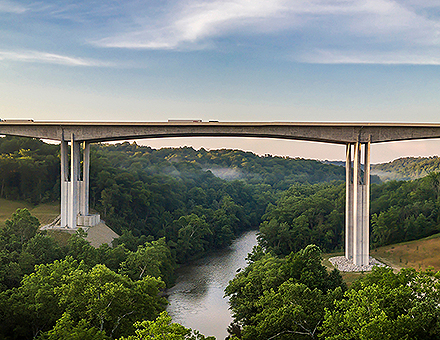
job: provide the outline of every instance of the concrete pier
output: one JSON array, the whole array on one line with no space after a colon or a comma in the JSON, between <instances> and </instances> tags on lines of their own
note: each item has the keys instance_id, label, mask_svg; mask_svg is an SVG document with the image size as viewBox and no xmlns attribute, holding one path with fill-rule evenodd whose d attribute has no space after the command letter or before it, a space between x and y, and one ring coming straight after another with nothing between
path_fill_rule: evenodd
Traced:
<instances>
[{"instance_id":1,"label":"concrete pier","mask_svg":"<svg viewBox=\"0 0 440 340\"><path fill-rule=\"evenodd\" d=\"M99 215L89 215L89 187L90 143L109 141L152 138L212 136L235 137L272 138L330 143L346 145L346 210L345 233L345 257L360 266L367 265L369 260L369 227L370 143L379 143L395 141L440 138L440 123L352 123L332 122L328 123L302 122L203 122L199 120L159 122L36 122L32 120L18 121L0 120L0 135L11 135L56 140L61 142L61 227L75 228L79 226L93 225L99 222ZM70 169L69 164L69 141L70 143ZM362 158L364 169L362 173L361 164ZM81 173L81 154L83 164Z\"/></svg>"},{"instance_id":2,"label":"concrete pier","mask_svg":"<svg viewBox=\"0 0 440 340\"><path fill-rule=\"evenodd\" d=\"M70 169L69 166L69 147L68 142L63 139L61 142L61 203L61 210L60 227L65 228L76 228L79 226L94 226L100 222L100 218L98 214L89 215L89 194L90 142L81 143L75 140L75 135L72 133L70 137ZM82 173L81 170L81 154L82 156Z\"/></svg>"},{"instance_id":3,"label":"concrete pier","mask_svg":"<svg viewBox=\"0 0 440 340\"><path fill-rule=\"evenodd\" d=\"M346 212L345 235L345 257L350 260L356 265L365 266L369 264L369 219L370 173L370 142L364 143L357 142L347 144L346 153ZM363 147L364 165L364 170L362 173L362 166L361 162L362 156L362 149ZM352 146L354 155L352 160Z\"/></svg>"}]
</instances>

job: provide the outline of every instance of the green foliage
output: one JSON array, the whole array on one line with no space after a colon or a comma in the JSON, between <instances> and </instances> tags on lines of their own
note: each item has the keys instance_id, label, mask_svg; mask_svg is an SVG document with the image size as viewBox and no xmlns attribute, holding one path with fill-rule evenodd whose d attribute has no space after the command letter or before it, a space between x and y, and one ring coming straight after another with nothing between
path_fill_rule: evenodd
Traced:
<instances>
[{"instance_id":1,"label":"green foliage","mask_svg":"<svg viewBox=\"0 0 440 340\"><path fill-rule=\"evenodd\" d=\"M413 270L403 270L398 273L393 273L392 269L376 268L373 273L357 283L345 293L343 299L335 301L333 309L328 307L322 327L322 337L329 340L344 339L397 339L437 339L440 335L440 314L439 273L425 272L418 273Z\"/></svg>"},{"instance_id":2,"label":"green foliage","mask_svg":"<svg viewBox=\"0 0 440 340\"><path fill-rule=\"evenodd\" d=\"M440 231L440 222L439 177L439 173L432 173L422 179L406 182L399 182L391 181L379 186L372 186L371 203L371 213L372 241L374 245L378 246L405 241L417 239L431 235Z\"/></svg>"},{"instance_id":3,"label":"green foliage","mask_svg":"<svg viewBox=\"0 0 440 340\"><path fill-rule=\"evenodd\" d=\"M64 256L62 249L56 243L52 238L42 234L37 234L37 229L39 225L38 219L31 215L27 209L17 209L10 219L5 221L5 227L0 229L0 291L7 288L17 287L19 284L23 275L28 274L32 272L35 264L47 263L51 262Z\"/></svg>"},{"instance_id":4,"label":"green foliage","mask_svg":"<svg viewBox=\"0 0 440 340\"><path fill-rule=\"evenodd\" d=\"M89 271L77 270L71 274L67 281L55 289L60 306L70 314L74 320L85 319L91 325L113 337L118 335L130 333L134 322L143 318L150 319L155 317L159 311L163 310L166 303L165 299L159 297L159 289L164 288L164 283L147 275L140 280L134 281L125 276L116 273L102 265L97 265Z\"/></svg>"},{"instance_id":5,"label":"green foliage","mask_svg":"<svg viewBox=\"0 0 440 340\"><path fill-rule=\"evenodd\" d=\"M31 203L36 203L56 200L59 196L59 176L60 162L58 156L59 146L45 143L36 139L7 136L0 139L0 197L15 200L25 200Z\"/></svg>"},{"instance_id":6,"label":"green foliage","mask_svg":"<svg viewBox=\"0 0 440 340\"><path fill-rule=\"evenodd\" d=\"M424 177L433 172L440 172L440 158L436 156L432 156L430 157L410 157L400 158L388 163L376 164L371 165L371 169L373 173L377 173L381 178L383 180L411 180Z\"/></svg>"},{"instance_id":7,"label":"green foliage","mask_svg":"<svg viewBox=\"0 0 440 340\"><path fill-rule=\"evenodd\" d=\"M264 217L264 221L260 226L259 243L264 247L273 251L277 254L286 255L293 251L297 251L309 244L318 244L322 249L329 250L342 248L343 244L342 234L344 226L345 185L341 183L331 183L314 185L298 184L293 186L282 195L275 205L269 206L268 211Z\"/></svg>"},{"instance_id":8,"label":"green foliage","mask_svg":"<svg viewBox=\"0 0 440 340\"><path fill-rule=\"evenodd\" d=\"M206 337L197 332L176 323L171 323L171 317L166 312L162 312L154 321L146 321L138 322L134 325L136 329L135 334L127 337L122 337L117 340L141 340L145 339L158 340L215 340L215 337Z\"/></svg>"},{"instance_id":9,"label":"green foliage","mask_svg":"<svg viewBox=\"0 0 440 340\"><path fill-rule=\"evenodd\" d=\"M323 320L325 307L331 305L334 299L341 295L345 287L339 272L335 271L328 273L326 269L321 263L320 250L313 244L296 253L292 253L281 259L268 253L261 256L255 262L251 262L245 270L237 274L235 278L230 282L225 291L229 298L235 324L243 325L242 339L267 339L278 336L282 339L300 338L317 334L317 327Z\"/></svg>"},{"instance_id":10,"label":"green foliage","mask_svg":"<svg viewBox=\"0 0 440 340\"><path fill-rule=\"evenodd\" d=\"M173 278L173 274L175 267L175 262L172 257L171 252L165 241L165 238L162 238L157 241L147 242L143 245L138 247L137 252L130 252L125 260L120 267L120 273L127 275L134 280L139 280L146 276L149 276L163 279L167 286L170 286Z\"/></svg>"},{"instance_id":11,"label":"green foliage","mask_svg":"<svg viewBox=\"0 0 440 340\"><path fill-rule=\"evenodd\" d=\"M32 238L36 234L39 223L38 219L31 215L29 211L25 208L23 209L18 209L12 216L10 220L6 220L5 223L4 234L8 234L13 241L9 241L9 243L22 245Z\"/></svg>"},{"instance_id":12,"label":"green foliage","mask_svg":"<svg viewBox=\"0 0 440 340\"><path fill-rule=\"evenodd\" d=\"M38 337L39 340L110 340L111 338L107 337L104 331L99 331L97 328L88 326L87 320L81 319L77 324L68 313L63 313L62 317L57 320L56 324L53 329L45 333Z\"/></svg>"},{"instance_id":13,"label":"green foliage","mask_svg":"<svg viewBox=\"0 0 440 340\"><path fill-rule=\"evenodd\" d=\"M71 273L80 268L77 262L71 259L60 261L56 260L53 264L47 265L41 265L37 266L35 273L25 276L20 287L5 291L0 294L1 313L0 320L1 334L12 339L28 339L37 336L40 332L49 330L61 316L63 311L58 302L58 298L55 291L57 287L61 286Z\"/></svg>"},{"instance_id":14,"label":"green foliage","mask_svg":"<svg viewBox=\"0 0 440 340\"><path fill-rule=\"evenodd\" d=\"M163 281L147 276L135 282L126 276L115 273L103 265L97 265L90 269L70 257L64 260L37 266L35 272L24 277L20 287L7 290L0 294L1 315L0 320L0 334L8 336L12 339L32 338L43 332L48 332L47 336L54 336L60 332L63 324L78 331L90 332L98 334L106 334L112 338L133 332L133 323L141 319L154 319L163 309L167 301L158 294L164 286ZM64 314L65 319L60 320Z\"/></svg>"}]
</instances>

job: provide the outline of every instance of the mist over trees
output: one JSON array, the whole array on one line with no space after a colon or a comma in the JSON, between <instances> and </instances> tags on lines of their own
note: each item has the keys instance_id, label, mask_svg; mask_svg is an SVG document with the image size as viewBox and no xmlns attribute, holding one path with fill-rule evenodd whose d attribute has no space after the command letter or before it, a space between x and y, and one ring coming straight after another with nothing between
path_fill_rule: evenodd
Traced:
<instances>
[{"instance_id":1,"label":"mist over trees","mask_svg":"<svg viewBox=\"0 0 440 340\"><path fill-rule=\"evenodd\" d=\"M382 180L386 181L389 180L411 180L424 177L433 172L440 172L440 158L436 156L429 157L406 157L397 159L391 162L378 164L373 164L371 167L372 172L380 176Z\"/></svg>"},{"instance_id":2,"label":"mist over trees","mask_svg":"<svg viewBox=\"0 0 440 340\"><path fill-rule=\"evenodd\" d=\"M248 257L248 266L239 272L226 289L235 322L229 327L230 339L415 339L434 339L439 337L439 274L431 271L421 272L406 270L396 273L389 269L376 269L348 289L337 270L330 272L321 264L321 252L343 249L345 190L345 170L341 167L308 160L256 155L238 150L197 150L186 148L156 150L131 143L111 144L95 144L91 151L91 206L120 236L111 246L91 247L81 230L64 243L45 232L38 232L39 221L25 209L18 209L0 229L0 339L131 339L156 338L160 335L172 339L211 339L173 322L165 311L164 289L173 285L175 268L214 249L225 247L244 230L259 227L258 245ZM434 172L425 177L410 181L393 181L371 185L371 242L376 246L420 238L440 232L440 175ZM33 204L59 200L59 146L24 138L0 137L0 198L26 201Z\"/></svg>"},{"instance_id":3,"label":"mist over trees","mask_svg":"<svg viewBox=\"0 0 440 340\"><path fill-rule=\"evenodd\" d=\"M90 207L99 212L103 220L119 234L129 233L142 240L139 244L164 237L172 252L180 264L205 252L228 245L232 239L245 230L258 227L269 203L275 203L278 196L293 183L302 182L312 183L344 178L344 170L338 166L326 165L316 161L267 156L261 157L251 153L235 150L195 150L191 148L165 149L156 150L133 143L124 142L120 144L93 144L91 152L90 191ZM59 199L59 146L28 138L6 137L0 139L0 198L24 200L35 204ZM210 169L234 168L240 175L237 180L225 180L215 176Z\"/></svg>"}]
</instances>

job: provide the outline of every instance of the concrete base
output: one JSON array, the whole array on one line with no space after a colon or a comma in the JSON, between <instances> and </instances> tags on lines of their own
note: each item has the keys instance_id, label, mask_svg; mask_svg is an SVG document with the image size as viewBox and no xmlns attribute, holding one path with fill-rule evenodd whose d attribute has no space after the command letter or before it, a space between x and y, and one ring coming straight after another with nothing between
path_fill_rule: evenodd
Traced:
<instances>
[{"instance_id":1,"label":"concrete base","mask_svg":"<svg viewBox=\"0 0 440 340\"><path fill-rule=\"evenodd\" d=\"M77 221L77 226L82 227L92 227L100 223L100 216L99 214L96 214L92 215L87 215L83 216L83 215L78 216Z\"/></svg>"},{"instance_id":2,"label":"concrete base","mask_svg":"<svg viewBox=\"0 0 440 340\"><path fill-rule=\"evenodd\" d=\"M99 223L91 227L78 227L74 228L64 227L60 227L60 225L54 225L50 224L41 227L40 230L51 230L63 232L70 234L75 234L80 228L87 233L86 239L93 247L98 248L103 244L107 244L111 246L113 240L120 236L116 233L101 220Z\"/></svg>"}]
</instances>

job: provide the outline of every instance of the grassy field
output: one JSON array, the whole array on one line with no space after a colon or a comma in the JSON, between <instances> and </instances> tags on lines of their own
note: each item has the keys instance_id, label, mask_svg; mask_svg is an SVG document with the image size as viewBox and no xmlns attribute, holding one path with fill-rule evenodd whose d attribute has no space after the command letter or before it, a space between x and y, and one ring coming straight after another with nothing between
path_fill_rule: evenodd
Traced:
<instances>
[{"instance_id":1,"label":"grassy field","mask_svg":"<svg viewBox=\"0 0 440 340\"><path fill-rule=\"evenodd\" d=\"M440 269L440 234L436 234L423 239L386 246L371 250L371 255L380 261L398 270L402 268L413 268L419 270L424 270L431 266L434 270L439 271Z\"/></svg>"},{"instance_id":2,"label":"grassy field","mask_svg":"<svg viewBox=\"0 0 440 340\"><path fill-rule=\"evenodd\" d=\"M370 255L391 267L397 271L403 268L413 268L417 270L424 270L431 266L436 271L440 271L440 234L436 234L423 239L396 244L385 246L370 250ZM344 252L336 252L334 253L327 253L322 255L323 259L323 265L331 270L334 268L328 259L336 256L343 256ZM341 273L345 282L349 285L357 279L366 274L364 273Z\"/></svg>"},{"instance_id":3,"label":"grassy field","mask_svg":"<svg viewBox=\"0 0 440 340\"><path fill-rule=\"evenodd\" d=\"M26 202L5 200L6 199L0 199L0 227L4 225L5 220L11 218L11 215L18 209L26 208L30 211L33 216L37 217L42 225L47 224L54 220L58 216L60 212L60 203L51 203L34 206Z\"/></svg>"},{"instance_id":4,"label":"grassy field","mask_svg":"<svg viewBox=\"0 0 440 340\"><path fill-rule=\"evenodd\" d=\"M0 199L0 228L4 225L5 220L10 219L13 213L18 209L27 208L33 216L37 217L41 225L46 225L53 221L60 213L60 203L54 203L42 204L35 206L25 202L13 201L2 199ZM96 226L88 230L87 240L95 247L99 247L102 243L106 243L110 245L112 240L118 236L116 233L103 223L101 223ZM60 244L65 245L67 244L68 240L74 231L48 230L48 233L54 237Z\"/></svg>"}]
</instances>

